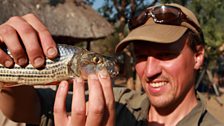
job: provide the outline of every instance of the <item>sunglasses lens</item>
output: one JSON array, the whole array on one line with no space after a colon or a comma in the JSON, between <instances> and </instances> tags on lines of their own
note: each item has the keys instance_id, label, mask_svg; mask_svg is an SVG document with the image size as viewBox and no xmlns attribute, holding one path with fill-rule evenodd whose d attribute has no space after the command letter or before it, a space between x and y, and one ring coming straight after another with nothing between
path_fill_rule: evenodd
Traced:
<instances>
[{"instance_id":1,"label":"sunglasses lens","mask_svg":"<svg viewBox=\"0 0 224 126\"><path fill-rule=\"evenodd\" d=\"M176 8L167 6L162 6L154 8L154 11L153 9L152 13L157 22L164 23L176 24L180 16L180 10Z\"/></svg>"},{"instance_id":2,"label":"sunglasses lens","mask_svg":"<svg viewBox=\"0 0 224 126\"><path fill-rule=\"evenodd\" d=\"M145 11L141 13L137 16L133 18L130 19L128 23L129 29L131 30L139 26L144 24L148 19L150 17L149 14L151 11L152 17L156 23L172 24L179 25L180 21L181 21L180 18L181 10L177 8L169 6L159 6L152 9L148 9Z\"/></svg>"}]
</instances>

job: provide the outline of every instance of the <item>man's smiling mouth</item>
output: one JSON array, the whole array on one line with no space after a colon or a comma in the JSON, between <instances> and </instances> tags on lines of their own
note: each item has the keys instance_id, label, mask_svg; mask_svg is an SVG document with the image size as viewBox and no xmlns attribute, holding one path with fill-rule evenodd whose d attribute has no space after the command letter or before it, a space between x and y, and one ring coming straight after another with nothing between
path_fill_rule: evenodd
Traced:
<instances>
[{"instance_id":1,"label":"man's smiling mouth","mask_svg":"<svg viewBox=\"0 0 224 126\"><path fill-rule=\"evenodd\" d=\"M151 82L149 83L151 87L156 88L163 86L169 83L164 81L163 81L161 82Z\"/></svg>"}]
</instances>

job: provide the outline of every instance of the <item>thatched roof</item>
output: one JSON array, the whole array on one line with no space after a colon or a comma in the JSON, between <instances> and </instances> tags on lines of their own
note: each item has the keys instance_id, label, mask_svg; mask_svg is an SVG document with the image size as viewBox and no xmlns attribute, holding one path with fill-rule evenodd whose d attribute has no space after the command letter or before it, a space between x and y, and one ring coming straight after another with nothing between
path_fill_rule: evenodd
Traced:
<instances>
[{"instance_id":1,"label":"thatched roof","mask_svg":"<svg viewBox=\"0 0 224 126\"><path fill-rule=\"evenodd\" d=\"M0 3L0 12L2 13L0 17L0 23L1 23L5 22L8 18L14 15L23 15L32 12L36 14L40 17L43 22L48 28L53 35L60 36L67 36L76 38L81 39L92 39L90 40L101 38L107 36L115 31L113 27L106 19L101 16L94 10L89 6L84 4L80 4L78 5L71 1L68 1L62 4L57 4L56 6L52 6L48 4L39 3L27 0L1 0Z\"/></svg>"}]
</instances>

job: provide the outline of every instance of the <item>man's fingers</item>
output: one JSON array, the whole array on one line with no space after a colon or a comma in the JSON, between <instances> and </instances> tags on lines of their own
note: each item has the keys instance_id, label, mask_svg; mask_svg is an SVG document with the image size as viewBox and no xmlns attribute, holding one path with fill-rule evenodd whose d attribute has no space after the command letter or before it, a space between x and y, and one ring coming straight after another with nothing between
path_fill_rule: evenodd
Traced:
<instances>
[{"instance_id":1,"label":"man's fingers","mask_svg":"<svg viewBox=\"0 0 224 126\"><path fill-rule=\"evenodd\" d=\"M72 108L71 121L73 126L83 126L85 125L86 117L86 111L85 94L85 85L83 80L81 80L83 79L78 77L74 79L73 86L73 93Z\"/></svg>"},{"instance_id":2,"label":"man's fingers","mask_svg":"<svg viewBox=\"0 0 224 126\"><path fill-rule=\"evenodd\" d=\"M16 30L19 35L27 53L29 59L32 65L37 68L43 66L45 62L45 57L43 53L42 49L39 43L39 39L37 33L33 27L22 18L20 17L16 17L16 16L11 18L5 23L11 26ZM13 46L9 46L7 45L10 51L12 51L11 50ZM14 56L13 53L12 55ZM20 47L19 48L20 50Z\"/></svg>"},{"instance_id":3,"label":"man's fingers","mask_svg":"<svg viewBox=\"0 0 224 126\"><path fill-rule=\"evenodd\" d=\"M97 75L93 74L92 74L88 76L89 95L88 109L87 114L87 118L86 125L89 126L97 126L102 124L104 113L105 105L103 92L98 78Z\"/></svg>"},{"instance_id":4,"label":"man's fingers","mask_svg":"<svg viewBox=\"0 0 224 126\"><path fill-rule=\"evenodd\" d=\"M25 52L21 45L19 40L18 37L16 30L11 26L7 24L4 24L0 26L0 32L1 40L2 44L4 42L13 57L15 63L22 66L26 65L28 62L28 60ZM2 50L0 55L2 59L0 60L7 59L7 60L11 59L8 55L7 56L5 52L4 54ZM1 63L2 64L4 64L2 60Z\"/></svg>"},{"instance_id":5,"label":"man's fingers","mask_svg":"<svg viewBox=\"0 0 224 126\"><path fill-rule=\"evenodd\" d=\"M45 61L45 56L46 56L51 59L55 58L58 54L58 51L55 43L49 31L48 30L36 16L32 14L28 14L22 17L15 16L9 19L6 23L1 25L0 28L0 41L1 43L5 43L11 54L16 64L17 64L21 66L25 66L29 60L31 64L36 68L42 67L44 65Z\"/></svg>"},{"instance_id":6,"label":"man's fingers","mask_svg":"<svg viewBox=\"0 0 224 126\"><path fill-rule=\"evenodd\" d=\"M4 65L6 67L12 67L14 63L10 56L7 55L4 51L0 49L0 58L1 56L0 60L0 64Z\"/></svg>"},{"instance_id":7,"label":"man's fingers","mask_svg":"<svg viewBox=\"0 0 224 126\"><path fill-rule=\"evenodd\" d=\"M56 126L66 126L66 124L68 121L68 119L66 111L66 98L68 90L68 82L66 81L62 81L59 85L59 87L56 94L54 106L54 118Z\"/></svg>"},{"instance_id":8,"label":"man's fingers","mask_svg":"<svg viewBox=\"0 0 224 126\"><path fill-rule=\"evenodd\" d=\"M107 111L104 116L105 124L105 125L109 126L109 125L113 126L114 125L115 115L115 107L114 96L112 86L111 80L109 75L106 69L100 70L98 74L100 83L103 90L104 98L105 96L106 109Z\"/></svg>"},{"instance_id":9,"label":"man's fingers","mask_svg":"<svg viewBox=\"0 0 224 126\"><path fill-rule=\"evenodd\" d=\"M42 46L44 53L47 57L51 59L56 57L58 55L58 51L57 50L56 45L49 31L48 30L38 18L33 14L28 14L22 17L36 30L39 37L40 42Z\"/></svg>"}]
</instances>

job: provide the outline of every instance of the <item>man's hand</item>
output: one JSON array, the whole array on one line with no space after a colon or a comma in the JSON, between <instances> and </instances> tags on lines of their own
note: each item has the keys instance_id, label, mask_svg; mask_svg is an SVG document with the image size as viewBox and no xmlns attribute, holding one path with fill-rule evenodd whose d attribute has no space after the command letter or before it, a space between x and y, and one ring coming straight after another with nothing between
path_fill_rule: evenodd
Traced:
<instances>
[{"instance_id":1,"label":"man's hand","mask_svg":"<svg viewBox=\"0 0 224 126\"><path fill-rule=\"evenodd\" d=\"M68 82L64 81L60 83L59 88L57 92L54 107L54 113L55 125L58 126L100 126L104 125L109 126L114 126L115 114L114 103L115 105L111 81L109 75L106 70L102 70L97 74L92 74L88 76L89 98L88 102L86 105L85 96L85 90L84 81L80 78L75 78L73 82L73 98L72 102L71 115L67 115L66 110L66 103L65 103L68 90Z\"/></svg>"},{"instance_id":2,"label":"man's hand","mask_svg":"<svg viewBox=\"0 0 224 126\"><path fill-rule=\"evenodd\" d=\"M0 25L0 63L6 67L12 67L15 63L21 66L26 66L29 62L36 68L42 67L45 62L45 56L51 59L57 56L58 52L54 41L50 33L47 29L42 23L34 14L28 14L21 17L18 16L12 17L4 23ZM33 123L38 124L40 120L41 107L38 95L37 94L33 87L23 86L15 88L5 88L0 94L0 108L3 113L9 118L15 121ZM5 53L1 47L6 47L11 53L12 57Z\"/></svg>"},{"instance_id":3,"label":"man's hand","mask_svg":"<svg viewBox=\"0 0 224 126\"><path fill-rule=\"evenodd\" d=\"M27 14L27 15L21 17L15 16L16 17L11 17L8 21L1 25L0 26L0 45L5 45L8 49L12 55L12 57L11 57L5 53L1 48L0 51L0 64L2 64L7 67L12 67L14 63L19 64L17 65L23 66L27 65L29 61L36 68L41 67L44 65L46 56L51 59L57 56L58 52L57 51L56 45L51 35L47 29L42 23L35 15L31 14Z\"/></svg>"}]
</instances>

